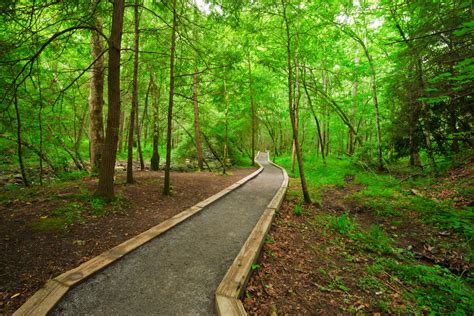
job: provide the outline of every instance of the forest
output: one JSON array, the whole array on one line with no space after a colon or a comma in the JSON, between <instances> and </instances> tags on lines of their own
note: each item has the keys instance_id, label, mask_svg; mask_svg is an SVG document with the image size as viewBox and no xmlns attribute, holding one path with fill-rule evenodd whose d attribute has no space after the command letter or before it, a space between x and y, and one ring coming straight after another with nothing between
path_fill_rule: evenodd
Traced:
<instances>
[{"instance_id":1,"label":"forest","mask_svg":"<svg viewBox=\"0 0 474 316\"><path fill-rule=\"evenodd\" d=\"M14 0L0 3L0 186L0 244L4 255L0 260L0 313L11 314L48 279L68 270L226 187L254 170L257 152L269 152L270 159L286 169L290 178L288 192L257 262L242 301L250 314L345 313L474 314L473 271L474 212L473 205L474 6L471 0L124 0ZM162 207L152 221L145 210ZM315 277L312 289L300 285ZM56 255L65 257L55 263Z\"/></svg>"}]
</instances>

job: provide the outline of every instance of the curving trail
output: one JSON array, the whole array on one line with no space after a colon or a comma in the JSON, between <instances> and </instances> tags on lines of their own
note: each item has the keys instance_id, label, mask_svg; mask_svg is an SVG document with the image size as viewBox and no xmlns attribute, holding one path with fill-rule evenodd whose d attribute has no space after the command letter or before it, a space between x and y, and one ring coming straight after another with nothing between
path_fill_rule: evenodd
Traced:
<instances>
[{"instance_id":1,"label":"curving trail","mask_svg":"<svg viewBox=\"0 0 474 316\"><path fill-rule=\"evenodd\" d=\"M268 204L279 188L283 180L282 171L267 162L268 154L262 153L256 158L265 168L258 176L205 208L184 222L142 246L69 291L52 311L52 315L151 315L194 315L198 314L207 315L214 313L214 293L220 282Z\"/></svg>"}]
</instances>

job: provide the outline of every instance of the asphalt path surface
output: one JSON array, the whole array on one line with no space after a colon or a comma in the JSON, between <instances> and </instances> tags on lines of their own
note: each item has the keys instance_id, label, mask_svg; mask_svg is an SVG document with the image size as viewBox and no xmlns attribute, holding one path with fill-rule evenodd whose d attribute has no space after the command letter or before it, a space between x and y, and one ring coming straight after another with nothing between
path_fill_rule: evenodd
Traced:
<instances>
[{"instance_id":1,"label":"asphalt path surface","mask_svg":"<svg viewBox=\"0 0 474 316\"><path fill-rule=\"evenodd\" d=\"M130 253L69 291L52 311L54 315L214 315L214 293L235 258L268 204L276 193L284 178L281 170L267 162L267 154L262 153L256 158L265 168L259 175L225 196L204 208L198 213Z\"/></svg>"}]
</instances>

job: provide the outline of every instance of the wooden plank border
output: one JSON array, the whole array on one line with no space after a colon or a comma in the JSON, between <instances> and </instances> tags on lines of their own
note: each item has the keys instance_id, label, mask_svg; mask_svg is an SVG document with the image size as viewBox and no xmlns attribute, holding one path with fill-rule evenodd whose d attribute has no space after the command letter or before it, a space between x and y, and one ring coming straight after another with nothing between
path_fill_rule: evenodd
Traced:
<instances>
[{"instance_id":1,"label":"wooden plank border","mask_svg":"<svg viewBox=\"0 0 474 316\"><path fill-rule=\"evenodd\" d=\"M286 170L272 162L271 162L268 156L268 162L281 170L283 174L283 180L279 189L270 202L246 241L215 292L215 309L218 316L225 315L242 316L247 314L240 299L244 292L247 283L250 277L252 264L257 260L264 242L265 237L269 230L275 213L280 207L286 193L288 186L288 176Z\"/></svg>"},{"instance_id":2,"label":"wooden plank border","mask_svg":"<svg viewBox=\"0 0 474 316\"><path fill-rule=\"evenodd\" d=\"M90 277L139 247L150 241L183 222L203 209L244 184L254 178L264 170L261 164L259 169L216 194L161 223L99 255L75 268L64 273L46 282L46 284L25 302L18 310L14 312L13 316L34 315L47 315L70 289L83 282Z\"/></svg>"}]
</instances>

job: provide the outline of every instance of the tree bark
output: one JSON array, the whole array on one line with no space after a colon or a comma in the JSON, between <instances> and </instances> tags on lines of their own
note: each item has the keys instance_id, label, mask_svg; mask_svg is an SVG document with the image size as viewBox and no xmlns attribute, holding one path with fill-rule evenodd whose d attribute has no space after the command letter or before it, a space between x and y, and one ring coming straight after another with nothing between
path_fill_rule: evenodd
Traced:
<instances>
[{"instance_id":1,"label":"tree bark","mask_svg":"<svg viewBox=\"0 0 474 316\"><path fill-rule=\"evenodd\" d=\"M291 53L291 39L289 25L286 10L285 0L281 0L282 5L283 9L283 16L285 24L286 29L287 41L287 55L288 77L288 97L290 117L292 127L293 137L297 157L300 176L301 184L302 189L305 203L311 203L311 199L309 194L305 177L302 156L299 146L295 114L295 110L293 106L292 87L292 76Z\"/></svg>"},{"instance_id":2,"label":"tree bark","mask_svg":"<svg viewBox=\"0 0 474 316\"><path fill-rule=\"evenodd\" d=\"M309 92L306 85L306 81L304 79L303 83L304 89L308 100L308 104L310 108L313 115L313 117L315 121L317 129L317 133L319 142L319 148L322 156L323 164L326 165L325 153L324 149L322 133L321 129L320 124L313 106L311 98L309 94Z\"/></svg>"},{"instance_id":3,"label":"tree bark","mask_svg":"<svg viewBox=\"0 0 474 316\"><path fill-rule=\"evenodd\" d=\"M153 121L153 134L152 147L153 151L150 163L150 168L155 171L159 170L160 159L159 152L159 112L161 92L161 84L157 89L154 81L153 76L151 76L150 83L150 88L152 92L154 108Z\"/></svg>"},{"instance_id":4,"label":"tree bark","mask_svg":"<svg viewBox=\"0 0 474 316\"><path fill-rule=\"evenodd\" d=\"M23 182L25 186L29 186L29 183L24 165L23 159L22 138L22 130L21 117L18 105L17 91L15 87L14 96L14 104L16 116L17 124L17 151L20 170L22 177Z\"/></svg>"},{"instance_id":5,"label":"tree bark","mask_svg":"<svg viewBox=\"0 0 474 316\"><path fill-rule=\"evenodd\" d=\"M125 115L124 111L121 111L120 115L119 128L118 148L118 151L121 152L123 151L124 143L124 141L122 141L126 138L125 135Z\"/></svg>"},{"instance_id":6,"label":"tree bark","mask_svg":"<svg viewBox=\"0 0 474 316\"><path fill-rule=\"evenodd\" d=\"M145 169L145 165L144 161L142 148L141 141L141 131L139 117L139 112L137 108L136 115L136 125L135 123L136 129L136 133L137 149L140 165L140 170L144 171L143 170Z\"/></svg>"},{"instance_id":7,"label":"tree bark","mask_svg":"<svg viewBox=\"0 0 474 316\"><path fill-rule=\"evenodd\" d=\"M127 167L127 183L131 184L134 182L133 175L133 152L134 134L137 134L137 140L139 135L136 132L138 129L135 125L136 122L138 122L138 117L136 117L138 110L138 67L139 35L139 23L138 4L138 0L135 0L134 11L134 31L135 35L134 46L134 66L132 86L132 104L131 108L129 125L128 144Z\"/></svg>"},{"instance_id":8,"label":"tree bark","mask_svg":"<svg viewBox=\"0 0 474 316\"><path fill-rule=\"evenodd\" d=\"M120 54L123 24L124 6L124 0L114 0L113 10L111 34L109 38L108 84L108 113L106 134L100 171L99 174L99 181L97 190L95 194L106 199L110 199L114 197L114 178L119 126L120 116Z\"/></svg>"},{"instance_id":9,"label":"tree bark","mask_svg":"<svg viewBox=\"0 0 474 316\"><path fill-rule=\"evenodd\" d=\"M225 74L224 72L224 91L225 109L224 136L223 162L222 167L223 165L223 174L226 174L226 168L228 157L228 119L229 103L227 89L227 79ZM224 71L225 72L225 68Z\"/></svg>"},{"instance_id":10,"label":"tree bark","mask_svg":"<svg viewBox=\"0 0 474 316\"><path fill-rule=\"evenodd\" d=\"M369 52L367 47L363 41L358 42L362 45L365 54L368 61L370 70L371 78L372 83L371 83L373 99L376 117L376 121L377 143L377 152L378 166L380 170L384 170L382 151L381 137L380 118L380 114L377 94L376 73L373 63L372 57Z\"/></svg>"},{"instance_id":11,"label":"tree bark","mask_svg":"<svg viewBox=\"0 0 474 316\"><path fill-rule=\"evenodd\" d=\"M352 118L351 116L352 125L355 126L356 122L357 101L358 87L358 78L356 73L352 87ZM349 129L348 150L348 155L352 156L355 150L355 142L354 131L351 129ZM355 67L357 68L359 64L359 58L360 57L356 56L354 60L355 62ZM358 54L358 50L356 50L356 55L359 55Z\"/></svg>"},{"instance_id":12,"label":"tree bark","mask_svg":"<svg viewBox=\"0 0 474 316\"><path fill-rule=\"evenodd\" d=\"M249 83L249 92L251 111L251 153L252 165L255 166L255 153L256 121L256 111L253 93L253 88L252 86L253 82L252 77L251 60L250 51L249 49L248 56L248 61Z\"/></svg>"},{"instance_id":13,"label":"tree bark","mask_svg":"<svg viewBox=\"0 0 474 316\"><path fill-rule=\"evenodd\" d=\"M193 94L194 116L195 141L198 163L198 171L204 171L203 162L202 146L201 139L200 122L199 115L198 92L198 70L196 65L194 66L193 85Z\"/></svg>"},{"instance_id":14,"label":"tree bark","mask_svg":"<svg viewBox=\"0 0 474 316\"><path fill-rule=\"evenodd\" d=\"M170 177L171 155L172 128L173 108L174 100L175 74L174 76L175 67L174 63L175 55L176 39L177 19L176 4L176 0L173 0L172 10L173 14L173 20L171 36L170 61L170 78L169 101L168 109L167 130L166 159L165 170L165 174L163 194L166 195L170 195Z\"/></svg>"},{"instance_id":15,"label":"tree bark","mask_svg":"<svg viewBox=\"0 0 474 316\"><path fill-rule=\"evenodd\" d=\"M91 171L95 172L99 171L101 164L104 139L103 112L104 98L103 94L104 84L104 58L101 56L104 49L102 39L98 32L91 31L92 60L97 60L92 67L92 73L90 82L89 111L90 122L89 126L90 142L90 157ZM102 31L102 23L99 18L95 18L95 22L96 28L100 31Z\"/></svg>"},{"instance_id":16,"label":"tree bark","mask_svg":"<svg viewBox=\"0 0 474 316\"><path fill-rule=\"evenodd\" d=\"M43 100L42 95L41 80L39 76L38 77L38 81L39 103L38 121L39 125L39 157L40 157L39 161L40 167L39 178L40 184L42 187L43 183L44 170L43 163L43 159L40 158L43 156L43 120L42 116L43 108ZM39 70L39 62L37 59L37 65Z\"/></svg>"}]
</instances>

